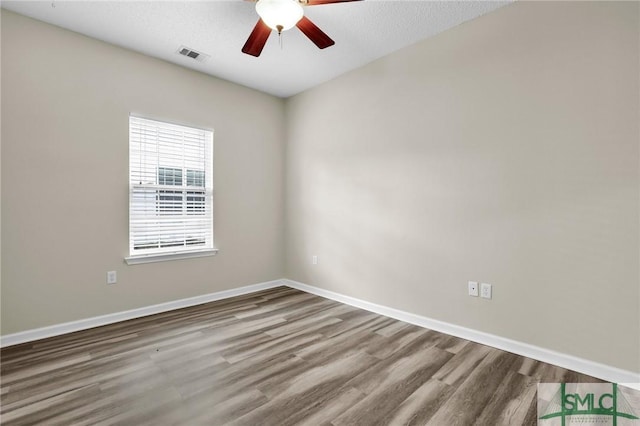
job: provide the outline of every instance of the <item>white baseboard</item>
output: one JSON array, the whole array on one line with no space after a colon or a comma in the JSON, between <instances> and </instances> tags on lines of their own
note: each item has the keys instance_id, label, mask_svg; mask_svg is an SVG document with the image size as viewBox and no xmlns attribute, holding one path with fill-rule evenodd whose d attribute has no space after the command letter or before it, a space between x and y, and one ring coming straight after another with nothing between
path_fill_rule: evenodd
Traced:
<instances>
[{"instance_id":1,"label":"white baseboard","mask_svg":"<svg viewBox=\"0 0 640 426\"><path fill-rule=\"evenodd\" d=\"M372 312L419 326L489 346L582 373L607 381L623 384L640 390L640 372L631 372L577 357L491 334L471 329L369 302L359 299L287 279L283 279L284 285Z\"/></svg>"},{"instance_id":2,"label":"white baseboard","mask_svg":"<svg viewBox=\"0 0 640 426\"><path fill-rule=\"evenodd\" d=\"M192 297L120 312L50 326L11 334L0 337L0 347L4 347L83 330L114 323L178 309L197 305L250 293L285 285L282 280L270 281L228 290Z\"/></svg>"},{"instance_id":3,"label":"white baseboard","mask_svg":"<svg viewBox=\"0 0 640 426\"><path fill-rule=\"evenodd\" d=\"M21 332L0 337L0 347L5 347L119 322L196 305L247 294L280 286L287 286L405 322L486 345L602 379L640 389L640 373L631 372L570 355L452 324L377 304L287 279L281 279L164 303L55 325Z\"/></svg>"}]
</instances>

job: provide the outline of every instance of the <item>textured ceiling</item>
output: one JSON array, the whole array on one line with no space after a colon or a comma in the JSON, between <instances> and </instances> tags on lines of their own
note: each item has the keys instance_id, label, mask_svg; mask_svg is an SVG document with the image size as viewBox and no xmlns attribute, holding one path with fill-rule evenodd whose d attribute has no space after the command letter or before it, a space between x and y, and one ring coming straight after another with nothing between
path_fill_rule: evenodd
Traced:
<instances>
[{"instance_id":1,"label":"textured ceiling","mask_svg":"<svg viewBox=\"0 0 640 426\"><path fill-rule=\"evenodd\" d=\"M261 56L257 58L241 53L241 49L257 20L254 3L240 0L218 1L55 1L2 1L3 8L117 45L281 97L291 96L404 47L496 9L510 2L472 1L383 1L369 0L347 3L305 7L305 15L336 41L334 46L320 50L296 28L283 33L281 48L276 34L272 33ZM208 60L201 62L181 56L176 53L181 44L209 55Z\"/></svg>"}]
</instances>

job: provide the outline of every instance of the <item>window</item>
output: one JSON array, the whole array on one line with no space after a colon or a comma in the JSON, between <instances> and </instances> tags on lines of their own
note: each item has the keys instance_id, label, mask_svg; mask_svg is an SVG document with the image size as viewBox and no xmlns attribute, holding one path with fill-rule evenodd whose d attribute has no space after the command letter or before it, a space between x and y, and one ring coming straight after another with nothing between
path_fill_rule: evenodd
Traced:
<instances>
[{"instance_id":1,"label":"window","mask_svg":"<svg viewBox=\"0 0 640 426\"><path fill-rule=\"evenodd\" d=\"M129 124L130 160L130 206L129 210L130 254L127 263L138 263L139 259L151 258L158 259L189 256L215 252L213 241L213 211L212 207L213 189L213 132L130 116Z\"/></svg>"}]
</instances>

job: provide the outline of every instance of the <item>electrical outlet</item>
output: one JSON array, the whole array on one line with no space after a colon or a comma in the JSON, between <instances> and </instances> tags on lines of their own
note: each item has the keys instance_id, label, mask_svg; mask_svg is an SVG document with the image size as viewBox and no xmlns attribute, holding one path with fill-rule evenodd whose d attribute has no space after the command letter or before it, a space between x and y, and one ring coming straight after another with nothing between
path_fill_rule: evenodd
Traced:
<instances>
[{"instance_id":1,"label":"electrical outlet","mask_svg":"<svg viewBox=\"0 0 640 426\"><path fill-rule=\"evenodd\" d=\"M468 292L469 296L478 297L479 293L478 292L478 283L473 281L469 281L468 284Z\"/></svg>"},{"instance_id":2,"label":"electrical outlet","mask_svg":"<svg viewBox=\"0 0 640 426\"><path fill-rule=\"evenodd\" d=\"M481 297L487 299L491 299L492 297L492 285L487 283L481 283L480 289Z\"/></svg>"},{"instance_id":3,"label":"electrical outlet","mask_svg":"<svg viewBox=\"0 0 640 426\"><path fill-rule=\"evenodd\" d=\"M107 274L107 284L115 284L117 281L117 275L116 271L108 271Z\"/></svg>"},{"instance_id":4,"label":"electrical outlet","mask_svg":"<svg viewBox=\"0 0 640 426\"><path fill-rule=\"evenodd\" d=\"M318 263L318 259L317 255L313 255L312 258L312 263L313 265L317 265Z\"/></svg>"}]
</instances>

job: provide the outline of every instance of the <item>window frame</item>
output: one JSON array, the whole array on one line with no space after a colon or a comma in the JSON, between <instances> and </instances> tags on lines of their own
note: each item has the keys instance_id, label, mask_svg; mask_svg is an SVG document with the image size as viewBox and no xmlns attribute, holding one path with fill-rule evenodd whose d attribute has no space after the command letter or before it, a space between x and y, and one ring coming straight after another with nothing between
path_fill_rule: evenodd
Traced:
<instances>
[{"instance_id":1,"label":"window frame","mask_svg":"<svg viewBox=\"0 0 640 426\"><path fill-rule=\"evenodd\" d=\"M218 251L214 244L214 205L213 162L214 130L147 118L139 115L129 114L129 255L124 258L128 265L209 256L215 255ZM174 138L167 149L165 141L161 141L161 132L177 130L183 143L176 142L179 138ZM144 236L145 232L151 233L158 232L155 247L144 247ZM146 135L140 131L135 138L133 130L145 127L153 129L155 124L157 134ZM174 235L162 230L163 221L166 226L185 226ZM202 238L203 243L189 243L189 226L195 226L193 238ZM189 143L189 132L201 133L202 142ZM180 165L166 159L174 157L176 147L183 159ZM201 144L203 153L195 157L188 151ZM146 230L139 222L153 221L155 217L157 222ZM147 159L148 155L157 156L154 162ZM155 147L156 151L149 151L148 146ZM153 175L149 171L154 170ZM176 237L175 241L170 237Z\"/></svg>"}]
</instances>

